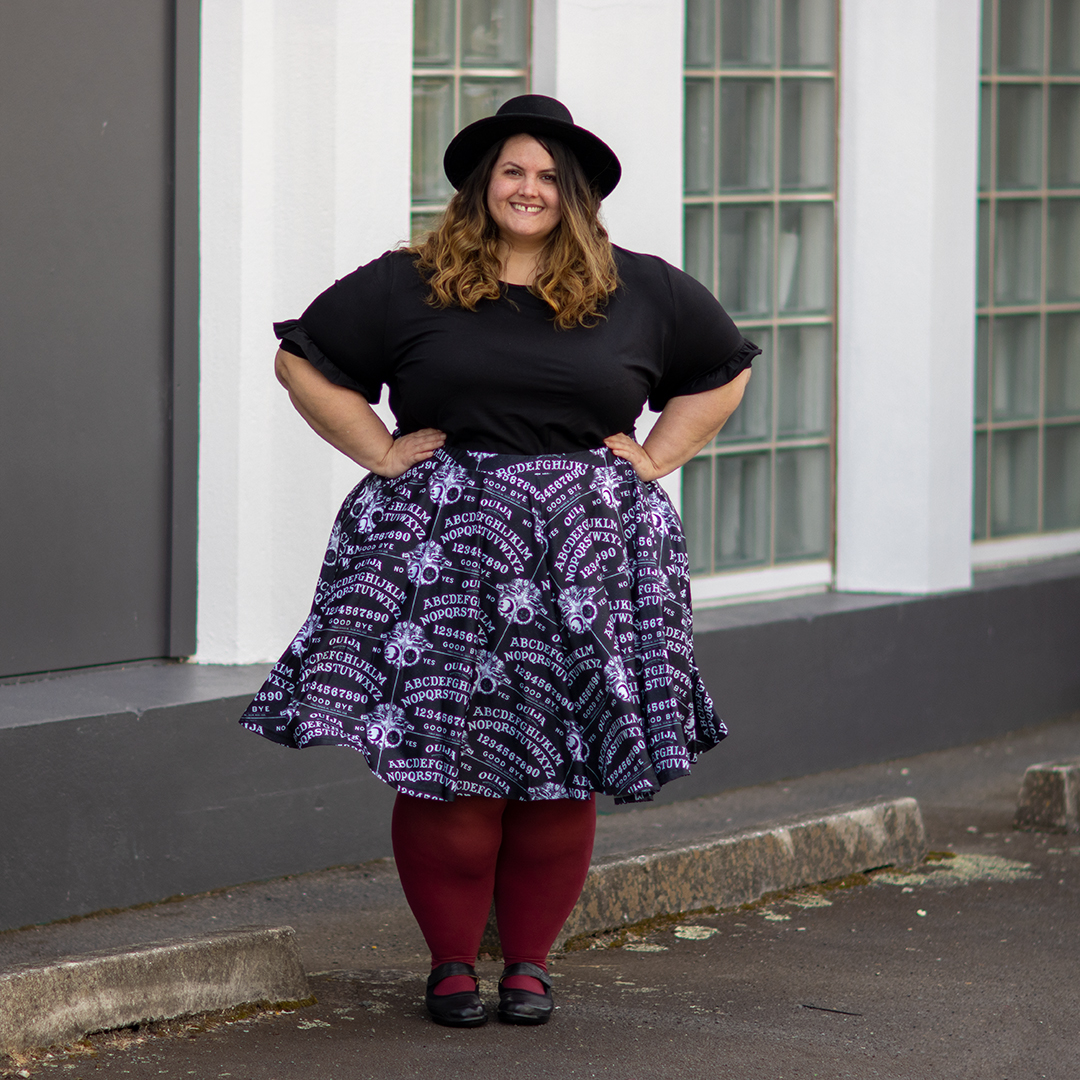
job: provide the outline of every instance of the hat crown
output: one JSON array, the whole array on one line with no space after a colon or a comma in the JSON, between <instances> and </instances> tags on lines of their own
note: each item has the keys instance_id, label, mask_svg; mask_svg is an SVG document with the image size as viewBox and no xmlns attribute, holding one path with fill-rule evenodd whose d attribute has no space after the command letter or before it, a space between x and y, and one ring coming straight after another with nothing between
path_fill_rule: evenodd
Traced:
<instances>
[{"instance_id":1,"label":"hat crown","mask_svg":"<svg viewBox=\"0 0 1080 1080\"><path fill-rule=\"evenodd\" d=\"M576 156L590 183L594 184L601 197L606 197L618 183L622 168L614 152L594 134L574 123L571 112L561 101L545 95L527 94L512 98L502 104L495 115L481 118L466 126L453 137L444 154L444 170L452 185L459 191L489 149L515 135L527 133L542 139L548 137L559 140Z\"/></svg>"},{"instance_id":2,"label":"hat crown","mask_svg":"<svg viewBox=\"0 0 1080 1080\"><path fill-rule=\"evenodd\" d=\"M508 100L497 109L496 116L502 117L507 116L541 117L573 125L573 118L568 108L561 101L544 95L531 94L518 96Z\"/></svg>"}]
</instances>

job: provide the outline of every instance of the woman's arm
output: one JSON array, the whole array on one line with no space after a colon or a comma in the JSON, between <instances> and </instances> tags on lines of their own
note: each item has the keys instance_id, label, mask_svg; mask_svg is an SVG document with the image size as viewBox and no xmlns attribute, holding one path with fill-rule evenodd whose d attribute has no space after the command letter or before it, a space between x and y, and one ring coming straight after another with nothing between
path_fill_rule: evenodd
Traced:
<instances>
[{"instance_id":1,"label":"woman's arm","mask_svg":"<svg viewBox=\"0 0 1080 1080\"><path fill-rule=\"evenodd\" d=\"M740 402L750 375L750 369L746 368L730 382L712 390L672 398L664 408L642 446L623 433L605 438L605 444L613 454L630 462L641 479L651 481L669 474L695 456L721 429Z\"/></svg>"},{"instance_id":2,"label":"woman's arm","mask_svg":"<svg viewBox=\"0 0 1080 1080\"><path fill-rule=\"evenodd\" d=\"M361 466L382 476L392 478L400 475L413 465L429 458L445 441L445 434L429 427L394 439L361 393L333 384L305 359L279 349L275 358L275 372L279 381L287 390L294 407L319 436Z\"/></svg>"}]
</instances>

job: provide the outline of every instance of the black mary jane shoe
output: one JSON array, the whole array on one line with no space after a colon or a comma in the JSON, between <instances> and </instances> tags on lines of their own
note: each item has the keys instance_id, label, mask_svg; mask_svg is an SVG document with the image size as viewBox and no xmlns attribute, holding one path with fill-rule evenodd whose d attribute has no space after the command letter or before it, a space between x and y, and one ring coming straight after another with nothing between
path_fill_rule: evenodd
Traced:
<instances>
[{"instance_id":1,"label":"black mary jane shoe","mask_svg":"<svg viewBox=\"0 0 1080 1080\"><path fill-rule=\"evenodd\" d=\"M487 1023L488 1016L479 995L479 982L473 966L460 962L449 962L436 967L431 973L427 981L425 1000L426 1007L433 1020L441 1025L457 1027L476 1027ZM437 995L433 992L440 982L449 976L466 975L472 978L476 985L474 990L445 995Z\"/></svg>"},{"instance_id":2,"label":"black mary jane shoe","mask_svg":"<svg viewBox=\"0 0 1080 1080\"><path fill-rule=\"evenodd\" d=\"M537 1025L547 1023L553 1012L553 1001L551 993L552 982L547 973L537 965L526 961L506 966L501 976L498 987L499 994L498 1019L505 1023L524 1025ZM539 994L520 989L506 988L503 984L505 979L513 976L529 976L538 980L544 987L545 993Z\"/></svg>"}]
</instances>

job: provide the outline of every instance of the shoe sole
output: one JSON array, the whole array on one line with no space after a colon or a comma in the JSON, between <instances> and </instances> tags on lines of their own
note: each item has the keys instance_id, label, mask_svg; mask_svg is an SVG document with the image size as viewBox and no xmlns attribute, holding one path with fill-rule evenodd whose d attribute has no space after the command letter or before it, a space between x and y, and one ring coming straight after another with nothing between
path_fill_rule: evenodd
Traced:
<instances>
[{"instance_id":1,"label":"shoe sole","mask_svg":"<svg viewBox=\"0 0 1080 1080\"><path fill-rule=\"evenodd\" d=\"M540 1017L528 1017L509 1015L499 1012L496 1018L502 1023L518 1025L536 1026L546 1024L551 1018L550 1014Z\"/></svg>"}]
</instances>

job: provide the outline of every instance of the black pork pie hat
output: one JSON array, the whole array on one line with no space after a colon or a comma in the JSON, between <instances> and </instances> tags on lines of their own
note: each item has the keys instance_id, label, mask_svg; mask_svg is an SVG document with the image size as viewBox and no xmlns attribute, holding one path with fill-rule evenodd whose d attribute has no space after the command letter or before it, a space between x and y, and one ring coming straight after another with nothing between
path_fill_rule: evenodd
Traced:
<instances>
[{"instance_id":1,"label":"black pork pie hat","mask_svg":"<svg viewBox=\"0 0 1080 1080\"><path fill-rule=\"evenodd\" d=\"M556 99L541 95L524 95L510 99L501 106L495 115L481 119L465 127L452 139L444 154L444 171L455 189L460 189L486 152L494 145L515 134L556 137L573 151L588 178L604 198L615 188L621 178L621 166L615 154L604 142L587 130L574 124L570 111Z\"/></svg>"}]
</instances>

